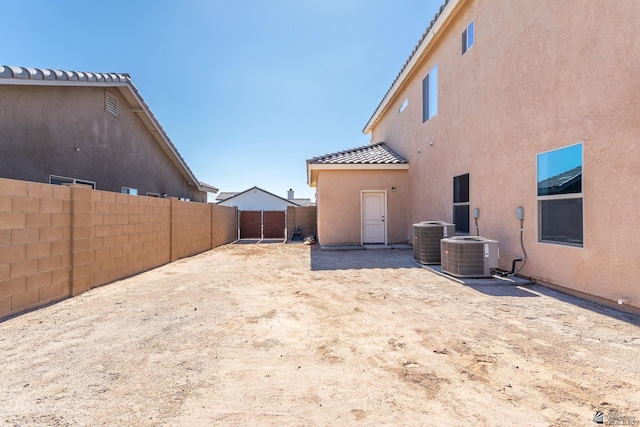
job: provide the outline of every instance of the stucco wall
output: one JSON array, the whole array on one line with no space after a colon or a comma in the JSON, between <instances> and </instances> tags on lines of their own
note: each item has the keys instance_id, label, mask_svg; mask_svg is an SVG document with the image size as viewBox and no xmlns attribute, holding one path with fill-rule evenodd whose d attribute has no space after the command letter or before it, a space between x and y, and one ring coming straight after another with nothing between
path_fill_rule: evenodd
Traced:
<instances>
[{"instance_id":1,"label":"stucco wall","mask_svg":"<svg viewBox=\"0 0 640 427\"><path fill-rule=\"evenodd\" d=\"M407 242L411 239L405 228L406 220L406 210L409 194L406 170L360 170L356 171L322 170L318 176L316 187L317 206L318 240L322 245L343 244L361 244L361 194L362 190L386 191L387 203L387 243ZM396 187L396 192L392 191L392 187Z\"/></svg>"},{"instance_id":2,"label":"stucco wall","mask_svg":"<svg viewBox=\"0 0 640 427\"><path fill-rule=\"evenodd\" d=\"M18 85L0 85L0 177L38 182L48 183L50 174L96 182L97 189L120 193L123 186L137 189L141 196L148 192L205 202L206 194L189 185L158 144L117 88L24 86ZM105 111L105 94L106 90L119 98L119 115L115 116Z\"/></svg>"},{"instance_id":3,"label":"stucco wall","mask_svg":"<svg viewBox=\"0 0 640 427\"><path fill-rule=\"evenodd\" d=\"M634 185L639 179L640 137L640 80L637 76L640 53L637 34L637 18L640 14L640 3L633 1L596 1L587 8L577 1L550 1L519 2L499 1L466 1L448 27L438 35L437 41L373 128L372 142L384 141L393 149L408 159L410 193L406 226L424 218L452 220L452 181L454 176L470 173L470 208L480 208L480 235L500 241L500 267L508 269L512 258L522 255L519 238L520 223L515 216L515 207L525 207L524 242L528 258L523 274L570 289L614 301L620 298L631 298L631 305L640 306L640 290L635 279L640 273L640 252L634 227L640 203L623 184ZM583 144L584 248L538 242L536 154L579 142ZM436 63L438 67L438 114L426 122L422 123L422 80ZM475 45L461 56L461 34L472 19L475 26ZM406 98L409 106L400 114L397 109Z\"/></svg>"}]
</instances>

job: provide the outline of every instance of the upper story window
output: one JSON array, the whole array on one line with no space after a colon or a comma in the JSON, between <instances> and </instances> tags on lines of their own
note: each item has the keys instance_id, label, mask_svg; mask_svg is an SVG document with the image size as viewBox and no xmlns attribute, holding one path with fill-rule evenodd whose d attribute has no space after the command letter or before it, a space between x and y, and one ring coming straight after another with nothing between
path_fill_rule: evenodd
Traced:
<instances>
[{"instance_id":1,"label":"upper story window","mask_svg":"<svg viewBox=\"0 0 640 427\"><path fill-rule=\"evenodd\" d=\"M436 64L432 69L428 75L423 80L423 122L425 122L437 114L438 106L438 90L437 92L438 84L437 85L438 77L438 69Z\"/></svg>"},{"instance_id":2,"label":"upper story window","mask_svg":"<svg viewBox=\"0 0 640 427\"><path fill-rule=\"evenodd\" d=\"M462 54L463 54L473 46L474 42L475 35L474 34L474 22L472 21L465 30L462 35Z\"/></svg>"},{"instance_id":3,"label":"upper story window","mask_svg":"<svg viewBox=\"0 0 640 427\"><path fill-rule=\"evenodd\" d=\"M579 143L574 145L543 153L537 155L537 190L539 221L539 241L577 246L583 246L583 205L582 178L583 144Z\"/></svg>"},{"instance_id":4,"label":"upper story window","mask_svg":"<svg viewBox=\"0 0 640 427\"><path fill-rule=\"evenodd\" d=\"M402 103L399 108L399 113L401 113L407 108L408 104L408 99L405 99Z\"/></svg>"}]
</instances>

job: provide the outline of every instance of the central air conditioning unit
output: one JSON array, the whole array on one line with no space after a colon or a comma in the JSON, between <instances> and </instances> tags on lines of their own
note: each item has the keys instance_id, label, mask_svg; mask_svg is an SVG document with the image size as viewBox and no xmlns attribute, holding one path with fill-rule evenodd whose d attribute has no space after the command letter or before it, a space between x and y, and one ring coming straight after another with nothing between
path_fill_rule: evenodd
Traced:
<instances>
[{"instance_id":1,"label":"central air conditioning unit","mask_svg":"<svg viewBox=\"0 0 640 427\"><path fill-rule=\"evenodd\" d=\"M457 277L488 277L492 276L491 269L498 268L499 250L497 241L487 239L483 237L475 236L456 236L449 238L441 239L441 271Z\"/></svg>"},{"instance_id":2,"label":"central air conditioning unit","mask_svg":"<svg viewBox=\"0 0 640 427\"><path fill-rule=\"evenodd\" d=\"M455 225L441 221L424 221L413 225L413 232L414 236L413 247L413 255L415 260L423 264L441 264L441 252L440 243L441 239L455 235Z\"/></svg>"}]
</instances>

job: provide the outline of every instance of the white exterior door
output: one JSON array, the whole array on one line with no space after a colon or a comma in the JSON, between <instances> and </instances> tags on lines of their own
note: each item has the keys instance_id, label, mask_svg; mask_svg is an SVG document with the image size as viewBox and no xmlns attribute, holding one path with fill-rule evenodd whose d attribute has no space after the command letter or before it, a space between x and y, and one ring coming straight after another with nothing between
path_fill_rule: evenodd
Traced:
<instances>
[{"instance_id":1,"label":"white exterior door","mask_svg":"<svg viewBox=\"0 0 640 427\"><path fill-rule=\"evenodd\" d=\"M362 243L386 243L386 194L383 192L362 192Z\"/></svg>"}]
</instances>

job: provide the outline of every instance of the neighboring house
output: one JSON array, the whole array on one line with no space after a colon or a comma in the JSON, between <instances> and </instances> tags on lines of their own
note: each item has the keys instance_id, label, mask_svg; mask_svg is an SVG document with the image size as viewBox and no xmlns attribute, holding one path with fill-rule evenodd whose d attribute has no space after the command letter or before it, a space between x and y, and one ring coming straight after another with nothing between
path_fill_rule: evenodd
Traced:
<instances>
[{"instance_id":1,"label":"neighboring house","mask_svg":"<svg viewBox=\"0 0 640 427\"><path fill-rule=\"evenodd\" d=\"M159 197L173 197L206 203L208 192L217 193L216 188L197 180L132 82L129 75L116 73L94 73L0 66L0 177L53 184L82 183L101 190Z\"/></svg>"},{"instance_id":2,"label":"neighboring house","mask_svg":"<svg viewBox=\"0 0 640 427\"><path fill-rule=\"evenodd\" d=\"M223 192L219 194L217 204L224 206L234 206L238 208L239 219L238 224L238 238L259 239L287 239L293 230L287 230L288 224L295 227L295 221L291 223L291 218L286 218L289 207L302 207L292 200L288 200L255 186L240 193ZM289 189L289 196L293 200L293 191Z\"/></svg>"},{"instance_id":3,"label":"neighboring house","mask_svg":"<svg viewBox=\"0 0 640 427\"><path fill-rule=\"evenodd\" d=\"M574 293L607 303L621 303L628 307L640 307L640 289L636 282L640 272L640 252L635 225L640 202L623 184L633 185L640 181L640 80L637 74L640 52L636 45L640 1L597 2L587 8L579 1L540 0L531 2L452 0L445 3L402 68L363 129L373 143L384 141L384 146L405 159L409 170L400 172L404 177L388 178L389 171L373 171L370 165L325 165L312 158L307 164L310 185L316 187L318 206L318 239L321 244L365 241L364 193L372 191L388 195L382 201L387 225L385 241L412 242L412 224L429 219L455 222L458 234L476 234L473 212L477 207L479 234L500 242L500 267L509 271L513 259L526 255L526 263L519 273ZM524 220L515 217L518 207L524 208Z\"/></svg>"},{"instance_id":4,"label":"neighboring house","mask_svg":"<svg viewBox=\"0 0 640 427\"><path fill-rule=\"evenodd\" d=\"M256 186L241 192L234 193L230 192L221 192L216 199L218 204L224 206L236 206L241 211L286 211L289 206L297 207L301 205L291 200L285 199L262 189Z\"/></svg>"}]
</instances>

